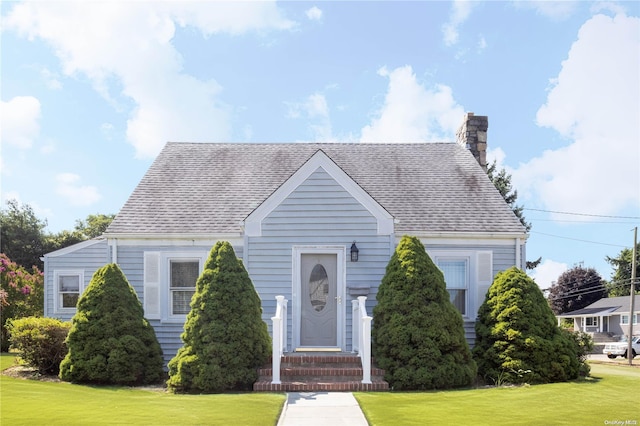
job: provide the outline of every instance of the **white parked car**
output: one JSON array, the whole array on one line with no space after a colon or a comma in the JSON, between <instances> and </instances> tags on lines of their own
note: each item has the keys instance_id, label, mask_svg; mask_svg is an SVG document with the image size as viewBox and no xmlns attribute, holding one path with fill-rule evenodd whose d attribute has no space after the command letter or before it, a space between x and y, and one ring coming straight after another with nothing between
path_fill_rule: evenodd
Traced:
<instances>
[{"instance_id":1,"label":"white parked car","mask_svg":"<svg viewBox=\"0 0 640 426\"><path fill-rule=\"evenodd\" d=\"M618 342L607 343L603 349L603 353L607 355L609 358L613 359L619 356L627 358L628 341L626 335ZM640 336L634 336L632 340L632 356L635 357L640 351Z\"/></svg>"}]
</instances>

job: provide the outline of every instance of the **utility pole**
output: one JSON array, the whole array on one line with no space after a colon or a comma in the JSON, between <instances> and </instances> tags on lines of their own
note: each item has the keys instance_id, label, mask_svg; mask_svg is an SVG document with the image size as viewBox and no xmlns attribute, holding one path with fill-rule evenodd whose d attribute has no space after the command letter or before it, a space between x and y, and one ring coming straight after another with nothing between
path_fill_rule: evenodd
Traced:
<instances>
[{"instance_id":1,"label":"utility pole","mask_svg":"<svg viewBox=\"0 0 640 426\"><path fill-rule=\"evenodd\" d=\"M633 319L635 300L635 291L636 269L636 260L637 238L637 226L634 229L634 243L633 247L632 256L630 298L629 330L628 335L628 343L627 352L628 364L632 366L633 360L633 351L632 347L633 333Z\"/></svg>"}]
</instances>

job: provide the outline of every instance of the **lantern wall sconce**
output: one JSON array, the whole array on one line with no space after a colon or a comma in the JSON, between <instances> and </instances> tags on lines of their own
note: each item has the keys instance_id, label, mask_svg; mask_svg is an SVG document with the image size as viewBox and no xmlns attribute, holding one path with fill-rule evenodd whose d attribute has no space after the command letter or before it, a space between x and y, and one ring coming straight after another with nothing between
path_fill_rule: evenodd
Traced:
<instances>
[{"instance_id":1,"label":"lantern wall sconce","mask_svg":"<svg viewBox=\"0 0 640 426\"><path fill-rule=\"evenodd\" d=\"M354 241L350 248L351 262L357 262L359 257L359 250L357 246L356 247L356 242Z\"/></svg>"}]
</instances>

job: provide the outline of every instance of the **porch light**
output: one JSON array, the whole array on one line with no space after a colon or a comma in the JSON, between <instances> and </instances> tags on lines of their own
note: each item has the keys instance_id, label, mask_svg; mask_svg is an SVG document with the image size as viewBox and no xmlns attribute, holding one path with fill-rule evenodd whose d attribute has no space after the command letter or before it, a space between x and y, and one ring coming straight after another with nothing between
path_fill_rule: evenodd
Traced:
<instances>
[{"instance_id":1,"label":"porch light","mask_svg":"<svg viewBox=\"0 0 640 426\"><path fill-rule=\"evenodd\" d=\"M350 249L351 261L353 262L357 262L358 260L359 254L359 250L356 245L356 242L354 241Z\"/></svg>"}]
</instances>

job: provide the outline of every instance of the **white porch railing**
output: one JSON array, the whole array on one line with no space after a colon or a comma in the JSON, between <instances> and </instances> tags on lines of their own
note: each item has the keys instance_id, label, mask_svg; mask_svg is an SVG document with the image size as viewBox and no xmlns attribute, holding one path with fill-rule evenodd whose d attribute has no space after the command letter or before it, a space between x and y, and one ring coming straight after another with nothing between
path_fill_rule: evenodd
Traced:
<instances>
[{"instance_id":1,"label":"white porch railing","mask_svg":"<svg viewBox=\"0 0 640 426\"><path fill-rule=\"evenodd\" d=\"M273 335L272 344L272 384L280 384L280 371L281 357L286 350L287 338L287 299L283 296L276 296L277 304L275 316L271 318L272 322L272 331Z\"/></svg>"},{"instance_id":2,"label":"white porch railing","mask_svg":"<svg viewBox=\"0 0 640 426\"><path fill-rule=\"evenodd\" d=\"M361 360L363 375L362 384L371 384L371 325L372 317L367 315L365 303L367 298L359 295L358 300L352 300L352 352L357 352Z\"/></svg>"}]
</instances>

